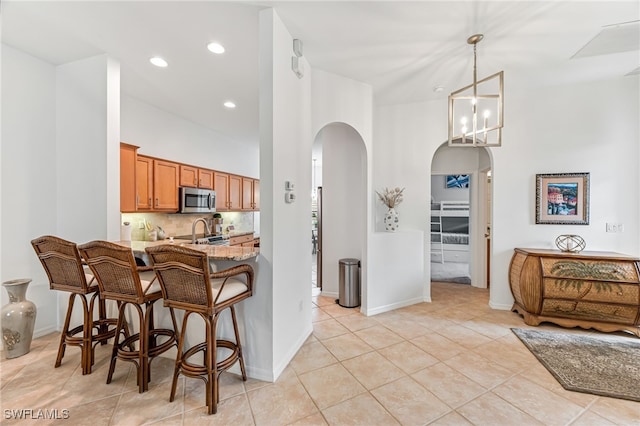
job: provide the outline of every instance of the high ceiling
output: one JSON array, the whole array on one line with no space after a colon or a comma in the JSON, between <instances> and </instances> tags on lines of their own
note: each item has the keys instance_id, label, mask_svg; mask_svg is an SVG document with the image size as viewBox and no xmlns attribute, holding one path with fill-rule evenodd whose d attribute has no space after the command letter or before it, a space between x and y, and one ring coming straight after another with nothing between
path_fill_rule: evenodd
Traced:
<instances>
[{"instance_id":1,"label":"high ceiling","mask_svg":"<svg viewBox=\"0 0 640 426\"><path fill-rule=\"evenodd\" d=\"M2 18L2 42L56 65L106 53L120 61L123 93L216 131L240 143L258 143L258 12L273 6L294 38L302 40L305 57L313 67L372 84L376 104L404 103L438 99L445 100L449 92L470 83L472 75L472 48L465 42L468 36L482 32L485 38L478 46L478 76L482 77L501 70L505 70L505 96L512 92L544 86L625 76L640 67L640 1L410 1L320 1L244 2L196 1L123 1L45 2L3 0L0 5ZM208 42L216 40L226 47L224 55L214 55L205 48ZM160 55L169 62L168 68L157 68L149 63L149 57ZM233 110L225 109L221 103L232 99L238 106ZM444 88L439 93L432 90L438 86Z\"/></svg>"}]
</instances>

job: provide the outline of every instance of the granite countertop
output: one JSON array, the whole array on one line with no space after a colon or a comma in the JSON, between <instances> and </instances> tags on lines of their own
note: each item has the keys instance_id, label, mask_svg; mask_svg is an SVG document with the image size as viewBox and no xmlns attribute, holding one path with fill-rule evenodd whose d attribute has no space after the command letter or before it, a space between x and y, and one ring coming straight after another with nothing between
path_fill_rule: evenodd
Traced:
<instances>
[{"instance_id":1,"label":"granite countertop","mask_svg":"<svg viewBox=\"0 0 640 426\"><path fill-rule=\"evenodd\" d=\"M259 253L259 248L235 246L197 244L193 244L188 240L175 240L172 244L176 244L182 246L206 252L209 260L226 260L241 261L251 259L257 257ZM167 244L171 244L168 239L167 240L155 241L113 241L116 243L131 248L134 254L142 254L146 255L145 248L155 246Z\"/></svg>"}]
</instances>

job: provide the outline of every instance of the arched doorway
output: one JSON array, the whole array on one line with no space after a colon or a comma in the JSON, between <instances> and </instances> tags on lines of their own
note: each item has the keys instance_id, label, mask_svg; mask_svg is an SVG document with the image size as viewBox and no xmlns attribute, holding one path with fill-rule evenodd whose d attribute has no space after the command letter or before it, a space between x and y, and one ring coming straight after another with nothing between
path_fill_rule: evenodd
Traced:
<instances>
[{"instance_id":1,"label":"arched doorway","mask_svg":"<svg viewBox=\"0 0 640 426\"><path fill-rule=\"evenodd\" d=\"M344 123L335 122L323 126L315 137L312 152L312 230L316 229L317 237L315 255L317 272L315 284L320 287L322 296L338 298L338 263L340 258L358 258L364 263L366 254L366 219L367 158L364 140L354 128ZM366 284L363 276L361 284L364 290Z\"/></svg>"},{"instance_id":2,"label":"arched doorway","mask_svg":"<svg viewBox=\"0 0 640 426\"><path fill-rule=\"evenodd\" d=\"M491 250L490 240L491 232L491 180L492 158L489 150L485 148L452 148L445 143L436 150L432 159L431 170L431 243L430 247L431 269L431 281L454 282L484 288L489 286L489 269Z\"/></svg>"}]
</instances>

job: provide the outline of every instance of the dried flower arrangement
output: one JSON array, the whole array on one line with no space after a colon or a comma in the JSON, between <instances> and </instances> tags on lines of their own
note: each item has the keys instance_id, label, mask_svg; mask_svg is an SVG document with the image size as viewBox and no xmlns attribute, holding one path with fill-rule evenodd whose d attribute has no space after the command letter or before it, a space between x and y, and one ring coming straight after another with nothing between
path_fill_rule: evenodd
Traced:
<instances>
[{"instance_id":1,"label":"dried flower arrangement","mask_svg":"<svg viewBox=\"0 0 640 426\"><path fill-rule=\"evenodd\" d=\"M403 192L405 188L401 189L397 187L391 190L385 187L383 195L377 191L376 192L380 200L384 204L389 208L394 208L402 202L403 198Z\"/></svg>"}]
</instances>

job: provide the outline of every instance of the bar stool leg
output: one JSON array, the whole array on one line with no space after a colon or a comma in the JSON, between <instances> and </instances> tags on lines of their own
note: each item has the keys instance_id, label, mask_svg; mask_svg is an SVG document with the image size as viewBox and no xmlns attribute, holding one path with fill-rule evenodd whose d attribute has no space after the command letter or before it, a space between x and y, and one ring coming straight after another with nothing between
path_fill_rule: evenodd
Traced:
<instances>
[{"instance_id":1,"label":"bar stool leg","mask_svg":"<svg viewBox=\"0 0 640 426\"><path fill-rule=\"evenodd\" d=\"M56 368L60 366L65 353L66 345L66 337L69 330L69 326L74 303L76 294L74 293L70 293L67 311L63 328L61 333L60 340L59 348L56 360L54 367Z\"/></svg>"},{"instance_id":2,"label":"bar stool leg","mask_svg":"<svg viewBox=\"0 0 640 426\"><path fill-rule=\"evenodd\" d=\"M96 292L98 299L99 319L101 324L99 328L99 334L105 334L108 330L108 324L104 323L107 317L106 310L106 304L105 300L101 298L98 292ZM104 339L100 341L101 346L107 344L108 340L109 339Z\"/></svg>"},{"instance_id":3,"label":"bar stool leg","mask_svg":"<svg viewBox=\"0 0 640 426\"><path fill-rule=\"evenodd\" d=\"M115 367L118 351L120 333L123 328L125 310L127 303L121 303L120 302L118 312L119 310L116 330L111 357L109 370L107 380L107 385L111 383ZM126 333L128 335L128 329Z\"/></svg>"},{"instance_id":4,"label":"bar stool leg","mask_svg":"<svg viewBox=\"0 0 640 426\"><path fill-rule=\"evenodd\" d=\"M92 358L91 354L92 350L92 328L93 328L91 312L92 313L93 302L88 307L86 296L83 294L79 295L83 306L83 335L81 349L81 359L82 375L91 374Z\"/></svg>"},{"instance_id":5,"label":"bar stool leg","mask_svg":"<svg viewBox=\"0 0 640 426\"><path fill-rule=\"evenodd\" d=\"M243 381L247 380L244 361L241 344L235 312L234 305L231 305L230 307L235 336L238 353L238 357L240 365Z\"/></svg>"},{"instance_id":6,"label":"bar stool leg","mask_svg":"<svg viewBox=\"0 0 640 426\"><path fill-rule=\"evenodd\" d=\"M139 353L139 372L138 377L140 381L139 384L139 393L142 393L148 389L148 384L150 380L149 350L152 345L153 338L149 335L153 325L153 302L147 304L144 311L142 309L139 305L136 307L138 311L140 319L140 330Z\"/></svg>"},{"instance_id":7,"label":"bar stool leg","mask_svg":"<svg viewBox=\"0 0 640 426\"><path fill-rule=\"evenodd\" d=\"M208 414L217 414L218 391L217 370L217 335L216 330L218 314L213 315L215 316L207 318L207 349L205 355L207 374L207 393Z\"/></svg>"},{"instance_id":8,"label":"bar stool leg","mask_svg":"<svg viewBox=\"0 0 640 426\"><path fill-rule=\"evenodd\" d=\"M174 368L174 372L172 381L172 385L170 397L170 402L173 402L175 398L175 394L177 386L177 382L182 362L184 343L184 337L186 334L188 318L191 312L186 312L184 316L180 335L178 339L178 343L176 359ZM177 324L175 324L175 316L174 319L174 330L178 330ZM172 312L173 315L173 309Z\"/></svg>"}]
</instances>

